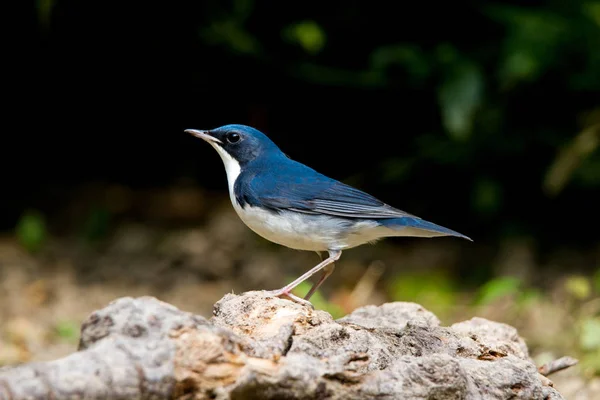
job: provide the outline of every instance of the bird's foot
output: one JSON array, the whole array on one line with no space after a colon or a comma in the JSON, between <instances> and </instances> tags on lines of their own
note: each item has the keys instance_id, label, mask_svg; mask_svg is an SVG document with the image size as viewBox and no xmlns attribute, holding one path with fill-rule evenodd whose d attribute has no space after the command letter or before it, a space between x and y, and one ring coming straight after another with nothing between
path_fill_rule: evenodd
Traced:
<instances>
[{"instance_id":1,"label":"bird's foot","mask_svg":"<svg viewBox=\"0 0 600 400\"><path fill-rule=\"evenodd\" d=\"M279 297L286 297L300 304L307 306L314 309L314 307L310 301L301 298L295 295L284 289L280 289L278 290L266 291L266 294L270 296Z\"/></svg>"}]
</instances>

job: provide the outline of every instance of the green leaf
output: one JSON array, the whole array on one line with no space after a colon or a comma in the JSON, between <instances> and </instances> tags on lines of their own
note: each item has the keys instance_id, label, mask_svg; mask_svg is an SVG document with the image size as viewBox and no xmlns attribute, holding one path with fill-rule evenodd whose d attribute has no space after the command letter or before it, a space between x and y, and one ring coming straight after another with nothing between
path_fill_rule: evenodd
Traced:
<instances>
[{"instance_id":1,"label":"green leaf","mask_svg":"<svg viewBox=\"0 0 600 400\"><path fill-rule=\"evenodd\" d=\"M21 245L31 252L36 252L40 250L47 237L47 231L44 216L39 211L33 210L29 210L22 215L16 226L16 235Z\"/></svg>"},{"instance_id":2,"label":"green leaf","mask_svg":"<svg viewBox=\"0 0 600 400\"><path fill-rule=\"evenodd\" d=\"M441 109L443 125L449 134L453 139L463 141L469 138L472 132L475 114L482 101L484 86L484 81L482 73L477 66L472 63L466 62L461 62L452 69L439 89L438 96Z\"/></svg>"},{"instance_id":3,"label":"green leaf","mask_svg":"<svg viewBox=\"0 0 600 400\"><path fill-rule=\"evenodd\" d=\"M521 282L518 278L512 277L498 277L487 282L480 288L475 302L479 305L487 305L498 299L503 297L517 294L521 286Z\"/></svg>"},{"instance_id":4,"label":"green leaf","mask_svg":"<svg viewBox=\"0 0 600 400\"><path fill-rule=\"evenodd\" d=\"M287 28L284 32L284 36L289 40L298 43L308 54L316 54L324 48L326 40L326 35L320 26L314 20L308 20L296 23Z\"/></svg>"}]
</instances>

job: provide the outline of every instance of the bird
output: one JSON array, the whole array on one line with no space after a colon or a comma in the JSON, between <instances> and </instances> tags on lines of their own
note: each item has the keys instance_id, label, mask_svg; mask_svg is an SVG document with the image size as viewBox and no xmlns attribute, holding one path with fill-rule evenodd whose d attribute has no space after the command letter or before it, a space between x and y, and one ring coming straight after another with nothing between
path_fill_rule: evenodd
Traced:
<instances>
[{"instance_id":1,"label":"bird","mask_svg":"<svg viewBox=\"0 0 600 400\"><path fill-rule=\"evenodd\" d=\"M236 213L246 226L264 239L292 249L317 252L321 262L281 289L267 291L267 295L282 298L286 297L299 303L311 305L310 298L332 273L343 251L388 237L430 237L452 236L472 241L469 237L393 207L369 194L318 172L306 165L294 160L281 150L266 134L251 126L239 124L228 124L210 130L187 129L183 131L207 142L217 151L224 165L228 186L230 200ZM291 293L297 286L320 271L322 275L303 298Z\"/></svg>"}]
</instances>

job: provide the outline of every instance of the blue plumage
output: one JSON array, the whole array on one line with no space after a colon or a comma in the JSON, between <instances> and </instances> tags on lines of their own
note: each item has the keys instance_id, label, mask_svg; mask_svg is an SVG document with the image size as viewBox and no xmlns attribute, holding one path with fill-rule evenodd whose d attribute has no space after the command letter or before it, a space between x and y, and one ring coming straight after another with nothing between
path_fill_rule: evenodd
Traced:
<instances>
[{"instance_id":1,"label":"blue plumage","mask_svg":"<svg viewBox=\"0 0 600 400\"><path fill-rule=\"evenodd\" d=\"M256 233L276 243L300 250L329 251L329 257L318 265L285 287L271 293L278 296L284 295L301 302L306 302L319 286L333 272L333 264L340 256L342 250L390 236L418 236L423 237L454 236L470 240L467 236L399 210L364 192L322 174L307 166L287 157L276 144L260 131L244 125L228 125L209 131L186 130L190 133L205 140L215 148L223 160L228 178L231 201L240 218ZM321 269L325 272L303 300L290 293L292 289Z\"/></svg>"},{"instance_id":2,"label":"blue plumage","mask_svg":"<svg viewBox=\"0 0 600 400\"><path fill-rule=\"evenodd\" d=\"M426 231L448 235L463 238L471 241L471 239L460 233L417 217L400 217L402 218L383 219L379 221L382 225L393 229L414 228L420 229Z\"/></svg>"},{"instance_id":3,"label":"blue plumage","mask_svg":"<svg viewBox=\"0 0 600 400\"><path fill-rule=\"evenodd\" d=\"M282 159L281 154L275 154L264 159L260 159L246 165L236 182L234 188L236 198L242 206L246 204L270 208L275 210L284 209L306 213L317 213L352 218L372 218L409 216L409 214L393 208L372 196L364 192L330 178L298 162L288 159Z\"/></svg>"}]
</instances>

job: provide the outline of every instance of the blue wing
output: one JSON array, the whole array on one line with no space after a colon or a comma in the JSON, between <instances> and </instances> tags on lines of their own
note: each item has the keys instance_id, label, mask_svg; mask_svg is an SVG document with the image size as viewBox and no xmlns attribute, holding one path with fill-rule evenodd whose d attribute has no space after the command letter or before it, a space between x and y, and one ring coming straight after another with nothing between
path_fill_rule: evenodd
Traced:
<instances>
[{"instance_id":1,"label":"blue wing","mask_svg":"<svg viewBox=\"0 0 600 400\"><path fill-rule=\"evenodd\" d=\"M323 175L304 165L288 159L270 163L272 167L268 169L260 166L247 167L237 180L234 188L237 201L242 205L246 204L265 207L277 210L285 209L308 214L323 214L351 218L365 218L374 219L387 218L412 217L412 215L397 209L386 204L371 195Z\"/></svg>"}]
</instances>

